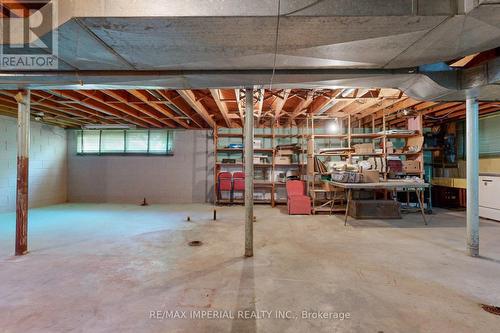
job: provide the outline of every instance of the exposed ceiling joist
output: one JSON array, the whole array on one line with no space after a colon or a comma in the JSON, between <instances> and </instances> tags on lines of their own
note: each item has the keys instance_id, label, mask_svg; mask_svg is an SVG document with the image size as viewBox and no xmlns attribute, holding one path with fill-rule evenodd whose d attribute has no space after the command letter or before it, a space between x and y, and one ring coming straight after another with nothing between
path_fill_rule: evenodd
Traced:
<instances>
[{"instance_id":1,"label":"exposed ceiling joist","mask_svg":"<svg viewBox=\"0 0 500 333\"><path fill-rule=\"evenodd\" d=\"M234 126L230 118L229 117L229 112L227 106L225 102L221 100L221 90L219 89L210 89L211 94L214 100L218 107L219 111L220 111L227 126L230 128Z\"/></svg>"},{"instance_id":2,"label":"exposed ceiling joist","mask_svg":"<svg viewBox=\"0 0 500 333\"><path fill-rule=\"evenodd\" d=\"M291 89L286 89L283 91L283 95L282 97L278 97L276 102L274 106L275 110L275 121L278 122L281 115L282 110L288 99L291 91Z\"/></svg>"},{"instance_id":3,"label":"exposed ceiling joist","mask_svg":"<svg viewBox=\"0 0 500 333\"><path fill-rule=\"evenodd\" d=\"M177 90L177 91L181 97L182 96L187 103L203 118L211 128L215 128L217 126L215 122L210 115L202 103L199 102L196 98L194 94L191 90Z\"/></svg>"},{"instance_id":4,"label":"exposed ceiling joist","mask_svg":"<svg viewBox=\"0 0 500 333\"><path fill-rule=\"evenodd\" d=\"M163 128L162 124L155 117L149 118L143 118L147 113L140 111L130 107L126 104L121 105L117 104L112 104L106 103L103 96L107 96L103 92L99 91L90 91L80 90L79 92L83 95L90 98L107 105L110 107L122 112L128 115L141 120L157 128Z\"/></svg>"},{"instance_id":5,"label":"exposed ceiling joist","mask_svg":"<svg viewBox=\"0 0 500 333\"><path fill-rule=\"evenodd\" d=\"M242 102L240 94L240 89L235 89L235 96L238 109L242 125L243 127L244 121L244 112L242 104Z\"/></svg>"},{"instance_id":6,"label":"exposed ceiling joist","mask_svg":"<svg viewBox=\"0 0 500 333\"><path fill-rule=\"evenodd\" d=\"M81 105L94 110L117 118L136 125L142 127L147 128L148 124L142 120L138 119L137 118L120 112L112 108L105 104L84 96L75 91L59 90L53 92L57 93L56 94L63 97L77 102Z\"/></svg>"},{"instance_id":7,"label":"exposed ceiling joist","mask_svg":"<svg viewBox=\"0 0 500 333\"><path fill-rule=\"evenodd\" d=\"M181 119L177 116L168 108L166 106L155 103L152 102L152 97L147 91L141 90L129 90L127 91L143 102L148 105L175 122L181 126L185 128L190 128L186 121Z\"/></svg>"},{"instance_id":8,"label":"exposed ceiling joist","mask_svg":"<svg viewBox=\"0 0 500 333\"><path fill-rule=\"evenodd\" d=\"M103 90L103 93L112 98L122 103L126 104L130 107L154 119L171 128L175 127L175 123L168 119L163 119L146 107L141 107L135 103L131 103L128 99L127 92L125 91L107 90Z\"/></svg>"},{"instance_id":9,"label":"exposed ceiling joist","mask_svg":"<svg viewBox=\"0 0 500 333\"><path fill-rule=\"evenodd\" d=\"M315 90L311 90L307 92L307 94L306 98L301 100L293 110L289 118L289 123L290 125L295 118L296 118L307 111L307 109L313 101L314 94Z\"/></svg>"},{"instance_id":10,"label":"exposed ceiling joist","mask_svg":"<svg viewBox=\"0 0 500 333\"><path fill-rule=\"evenodd\" d=\"M168 101L170 107L176 108L180 112L182 113L195 125L200 128L206 128L206 122L202 119L198 113L194 111L191 107L176 91L168 90L158 90L159 94Z\"/></svg>"}]
</instances>

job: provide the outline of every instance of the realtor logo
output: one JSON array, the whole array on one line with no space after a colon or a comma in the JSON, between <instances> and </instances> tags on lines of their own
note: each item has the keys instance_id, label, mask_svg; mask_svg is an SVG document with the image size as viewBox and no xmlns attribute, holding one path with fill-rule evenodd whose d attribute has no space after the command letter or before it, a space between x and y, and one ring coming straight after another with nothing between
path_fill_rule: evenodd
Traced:
<instances>
[{"instance_id":1,"label":"realtor logo","mask_svg":"<svg viewBox=\"0 0 500 333\"><path fill-rule=\"evenodd\" d=\"M57 6L52 1L44 0L0 0L0 9L2 13L0 20L1 37L0 54L0 70L45 70L58 69L58 62L57 53L58 49L57 26Z\"/></svg>"}]
</instances>

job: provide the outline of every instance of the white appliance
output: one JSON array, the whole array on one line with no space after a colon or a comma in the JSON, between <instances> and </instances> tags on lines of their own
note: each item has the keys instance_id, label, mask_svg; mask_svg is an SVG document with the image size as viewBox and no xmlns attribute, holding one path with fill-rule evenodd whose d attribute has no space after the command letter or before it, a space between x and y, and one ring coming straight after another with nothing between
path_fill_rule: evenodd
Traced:
<instances>
[{"instance_id":1,"label":"white appliance","mask_svg":"<svg viewBox=\"0 0 500 333\"><path fill-rule=\"evenodd\" d=\"M491 219L495 220L500 221L500 174L486 174L479 174L479 213L480 217Z\"/></svg>"}]
</instances>

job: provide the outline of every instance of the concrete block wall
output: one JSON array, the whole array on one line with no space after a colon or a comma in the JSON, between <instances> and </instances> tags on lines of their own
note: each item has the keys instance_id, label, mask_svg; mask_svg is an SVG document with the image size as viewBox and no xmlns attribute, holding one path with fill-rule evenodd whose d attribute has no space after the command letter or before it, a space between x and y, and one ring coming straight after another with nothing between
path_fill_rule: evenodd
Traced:
<instances>
[{"instance_id":1,"label":"concrete block wall","mask_svg":"<svg viewBox=\"0 0 500 333\"><path fill-rule=\"evenodd\" d=\"M213 168L213 139L208 131L202 130L192 130L190 131L176 131L174 135L174 156L77 156L76 151L76 142L75 131L68 131L68 198L70 202L140 203L145 196L149 203L200 203L212 200L214 183Z\"/></svg>"},{"instance_id":2,"label":"concrete block wall","mask_svg":"<svg viewBox=\"0 0 500 333\"><path fill-rule=\"evenodd\" d=\"M67 185L66 181L67 171L67 135L64 129L35 122L31 122L31 140L29 170L29 207L36 207L66 202L67 198ZM17 119L0 115L0 212L15 211L16 197L17 155Z\"/></svg>"}]
</instances>

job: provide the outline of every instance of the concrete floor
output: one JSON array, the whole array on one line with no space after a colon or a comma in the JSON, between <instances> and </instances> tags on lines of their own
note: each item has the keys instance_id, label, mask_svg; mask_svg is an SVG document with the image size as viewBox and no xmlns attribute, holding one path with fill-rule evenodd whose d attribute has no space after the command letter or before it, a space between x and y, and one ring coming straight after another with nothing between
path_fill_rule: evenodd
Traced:
<instances>
[{"instance_id":1,"label":"concrete floor","mask_svg":"<svg viewBox=\"0 0 500 333\"><path fill-rule=\"evenodd\" d=\"M481 221L481 258L471 258L464 255L465 243L464 214L442 210L433 215L429 226L424 226L418 214L406 215L403 220L381 221L351 221L352 226L344 227L340 217L320 216L286 216L281 209L260 206L256 209L255 238L255 258L243 259L243 207L218 208L218 221L212 222L210 205L155 205L151 206L67 204L30 210L30 255L13 258L15 214L0 214L0 327L2 332L358 332L498 332L500 317L484 312L477 303L500 304L500 223ZM213 311L204 313L239 316L237 311L271 311L270 318L228 319L150 319L150 312L177 310L179 315L201 314L200 310ZM302 319L302 311L312 314L317 311L349 313L350 319ZM275 319L277 310L288 311L289 319ZM189 240L202 240L202 247L187 247ZM192 222L184 221L189 214Z\"/></svg>"}]
</instances>

